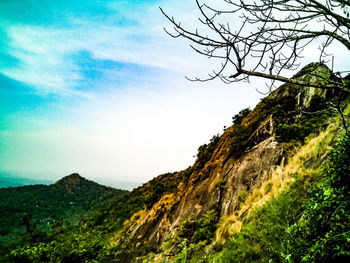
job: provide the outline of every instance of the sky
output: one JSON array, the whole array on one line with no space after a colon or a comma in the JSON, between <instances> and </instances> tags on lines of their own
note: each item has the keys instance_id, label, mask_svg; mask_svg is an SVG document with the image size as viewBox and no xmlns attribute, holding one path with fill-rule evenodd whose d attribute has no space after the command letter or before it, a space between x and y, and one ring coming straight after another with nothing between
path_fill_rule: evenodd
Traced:
<instances>
[{"instance_id":1,"label":"sky","mask_svg":"<svg viewBox=\"0 0 350 263\"><path fill-rule=\"evenodd\" d=\"M10 176L55 181L66 175L76 172L89 179L115 186L128 182L141 184L160 174L185 169L194 162L198 147L202 144L208 143L213 135L222 132L224 126L229 126L233 116L241 109L254 106L262 96L255 88L264 86L264 80L255 80L251 83L239 83L227 85L219 81L203 82L190 82L185 77L205 76L210 70L211 62L193 52L186 41L169 37L162 29L172 27L159 10L159 6L185 24L192 25L194 17L198 16L194 1L182 0L88 0L84 1L54 0L0 0L0 173Z\"/></svg>"}]
</instances>

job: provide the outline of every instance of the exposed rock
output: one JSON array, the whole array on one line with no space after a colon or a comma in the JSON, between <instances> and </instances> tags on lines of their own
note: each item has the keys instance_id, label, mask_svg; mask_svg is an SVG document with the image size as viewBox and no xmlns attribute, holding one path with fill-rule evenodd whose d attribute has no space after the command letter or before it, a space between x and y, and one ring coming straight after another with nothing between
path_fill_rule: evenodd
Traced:
<instances>
[{"instance_id":1,"label":"exposed rock","mask_svg":"<svg viewBox=\"0 0 350 263\"><path fill-rule=\"evenodd\" d=\"M232 163L232 161L226 164L223 170L227 171L226 180L226 185L227 187L223 195L223 203L221 207L221 215L227 215L233 212L238 202L238 196L241 191L249 190L251 191L260 186L262 182L269 178L269 172L275 168L276 166L280 164L283 156L283 149L277 141L272 136L270 138L262 142L249 151L238 164Z\"/></svg>"},{"instance_id":2,"label":"exposed rock","mask_svg":"<svg viewBox=\"0 0 350 263\"><path fill-rule=\"evenodd\" d=\"M237 127L233 126L226 128L209 160L197 170L198 160L193 166L192 172L186 180L180 182L176 191L165 195L147 211L145 210L136 223L126 231L128 235L128 242L135 244L147 243L161 245L165 238L175 236L182 222L187 219L195 220L202 217L207 211L215 209L219 217L232 214L239 207L239 196L243 191L252 192L269 179L271 172L279 166L283 160L284 150L274 137L276 127L270 111L266 110L266 102L260 102L243 120L240 125L254 129L247 142L243 142L244 148L243 154L233 154L231 148L232 139L230 135ZM293 111L308 105L312 96L316 94L327 96L327 91L318 89L289 84L285 84L271 93L267 98L277 104L281 105L285 111ZM315 77L315 71L329 79L332 74L327 67L319 63L313 63L306 67L294 77L309 82L315 83L321 81ZM159 177L159 181L179 177L179 173L169 174L169 178Z\"/></svg>"},{"instance_id":3,"label":"exposed rock","mask_svg":"<svg viewBox=\"0 0 350 263\"><path fill-rule=\"evenodd\" d=\"M238 196L241 191L252 190L257 187L265 180L269 177L269 171L279 164L282 158L283 153L283 149L272 136L250 150L239 160L231 159L222 166L223 159L201 172L192 174L188 184L184 189L179 188L177 193L163 196L150 210L139 225L132 231L130 240L136 243L146 237L149 243L159 244L163 241L165 234L174 235L179 227L182 221L189 218L195 219L200 217L209 210L214 209L221 215L227 215L233 212L237 204ZM225 183L219 187L217 183L221 178Z\"/></svg>"}]
</instances>

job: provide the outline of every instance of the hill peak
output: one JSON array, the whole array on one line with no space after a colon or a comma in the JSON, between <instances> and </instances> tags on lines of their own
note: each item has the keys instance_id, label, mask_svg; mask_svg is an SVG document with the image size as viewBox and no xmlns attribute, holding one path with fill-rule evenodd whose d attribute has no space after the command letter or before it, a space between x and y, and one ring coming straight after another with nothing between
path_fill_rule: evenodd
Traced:
<instances>
[{"instance_id":1,"label":"hill peak","mask_svg":"<svg viewBox=\"0 0 350 263\"><path fill-rule=\"evenodd\" d=\"M56 184L60 184L65 183L74 182L78 183L85 180L88 180L86 179L78 174L79 173L73 173L69 175L64 177L56 182Z\"/></svg>"},{"instance_id":2,"label":"hill peak","mask_svg":"<svg viewBox=\"0 0 350 263\"><path fill-rule=\"evenodd\" d=\"M69 193L75 192L76 190L80 189L82 185L87 185L85 184L93 183L81 176L77 173L74 173L64 177L58 181L54 184L55 186L63 188Z\"/></svg>"}]
</instances>

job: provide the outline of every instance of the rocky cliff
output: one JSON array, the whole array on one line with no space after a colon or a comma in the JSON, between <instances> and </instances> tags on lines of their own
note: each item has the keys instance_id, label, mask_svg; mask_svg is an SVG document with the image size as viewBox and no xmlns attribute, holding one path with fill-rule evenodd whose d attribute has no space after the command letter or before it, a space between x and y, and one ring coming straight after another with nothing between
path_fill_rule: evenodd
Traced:
<instances>
[{"instance_id":1,"label":"rocky cliff","mask_svg":"<svg viewBox=\"0 0 350 263\"><path fill-rule=\"evenodd\" d=\"M302 114L303 109L310 107L311 99L315 94L322 98L333 96L333 91L284 84L259 103L254 110L242 117L241 121L228 128L224 133L204 149L212 147L212 151L207 151L204 159L198 155L197 161L187 171L188 176L182 177L183 172L171 174L171 178L178 183L174 190L163 195L153 206L134 215L125 225L123 232L126 238L126 243L141 246L148 244L156 245L158 248L167 240L175 238L184 222L193 222L201 218L210 211L214 211L216 221L225 218L231 218L231 227L236 222L235 227L239 230L242 219L253 209L254 205L244 205L245 197L254 195L255 204L262 203L268 194L267 183L273 177L277 180L284 180L281 172L285 166L292 143L285 143L279 138L284 136L283 131L278 131L282 115L293 113L293 121L299 118ZM314 62L303 69L294 77L314 83L323 82L322 78L315 78L315 75L323 74L327 78L333 77L331 71L323 65ZM274 186L278 189L283 187L283 181ZM158 178L163 181L164 176ZM265 190L261 190L263 185Z\"/></svg>"}]
</instances>

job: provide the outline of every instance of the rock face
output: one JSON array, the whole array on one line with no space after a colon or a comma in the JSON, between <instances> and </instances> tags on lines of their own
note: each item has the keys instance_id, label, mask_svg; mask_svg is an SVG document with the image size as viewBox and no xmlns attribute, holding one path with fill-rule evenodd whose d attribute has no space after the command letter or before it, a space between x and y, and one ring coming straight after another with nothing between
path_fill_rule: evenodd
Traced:
<instances>
[{"instance_id":1,"label":"rock face","mask_svg":"<svg viewBox=\"0 0 350 263\"><path fill-rule=\"evenodd\" d=\"M183 220L188 218L195 219L200 217L208 211L214 209L220 216L227 215L233 212L238 204L238 196L243 191L249 191L259 186L265 180L269 177L269 172L276 166L280 164L283 156L283 149L272 136L257 145L251 149L238 160L230 159L225 162L225 158L215 159L222 154L219 150L212 160L212 162L205 166L202 171L193 173L190 178L186 186L180 183L177 193L166 195L156 204L152 208L131 233L131 241L135 242L139 242L147 238L147 242L154 244L160 244L166 235L174 235ZM223 139L222 144L229 143ZM225 148L223 144L220 148Z\"/></svg>"},{"instance_id":2,"label":"rock face","mask_svg":"<svg viewBox=\"0 0 350 263\"><path fill-rule=\"evenodd\" d=\"M233 154L231 148L232 139L231 134L237 127L233 126L229 127L220 138L209 160L199 169L198 161L192 166L193 170L187 180L180 182L176 191L165 195L138 219L137 223L127 231L129 242L137 244L147 243L160 245L166 237L171 237L175 235L182 222L187 219L197 219L203 216L208 210L215 210L219 217L232 214L239 207L239 197L242 192L252 192L270 177L272 170L278 166L283 165L284 155L283 147L274 138L275 127L272 115L266 111L266 107L261 101L252 112L243 119L241 126L246 127L253 127L254 130L248 140L241 144L245 146L243 154ZM285 84L270 94L268 98L275 101L287 110L295 110L299 107L307 105L310 99L309 95L323 92L289 84ZM304 73L294 76L307 80L312 77L312 72L321 68L322 74L330 75L329 69L319 64L312 64L303 69ZM171 176L176 177L176 173Z\"/></svg>"},{"instance_id":3,"label":"rock face","mask_svg":"<svg viewBox=\"0 0 350 263\"><path fill-rule=\"evenodd\" d=\"M231 160L226 164L224 170L227 177L226 187L227 187L223 193L221 208L221 215L227 215L232 213L237 205L238 195L241 191L251 191L261 185L261 183L269 178L269 172L274 169L278 165L280 165L283 158L283 149L279 143L272 136L270 138L260 143L247 153L238 164L232 163Z\"/></svg>"}]
</instances>

